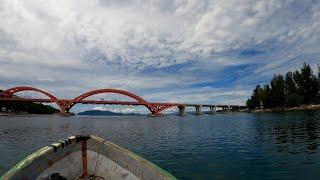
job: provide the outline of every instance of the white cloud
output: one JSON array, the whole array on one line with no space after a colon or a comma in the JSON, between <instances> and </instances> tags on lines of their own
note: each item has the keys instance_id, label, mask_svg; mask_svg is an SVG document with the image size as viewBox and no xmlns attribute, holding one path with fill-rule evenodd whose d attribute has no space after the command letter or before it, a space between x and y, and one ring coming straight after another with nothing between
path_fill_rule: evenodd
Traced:
<instances>
[{"instance_id":1,"label":"white cloud","mask_svg":"<svg viewBox=\"0 0 320 180\"><path fill-rule=\"evenodd\" d=\"M246 0L240 1L236 0L226 1L197 1L193 0L187 1L127 1L123 2L115 1L100 1L96 0L90 1L77 0L65 1L27 1L1 0L1 17L4 17L0 29L12 41L17 44L16 50L21 49L30 55L42 57L41 62L48 61L58 63L74 60L72 59L64 60L68 56L79 58L79 51L99 51L106 61L126 65L137 68L142 68L146 66L151 66L159 68L186 62L198 58L210 56L212 52L222 52L245 46L249 43L258 43L270 38L277 38L282 34L288 34L279 22L275 24L280 26L266 26L274 23L267 24L275 13L281 11L292 3L292 0L280 1L260 1ZM50 56L45 58L41 56ZM291 35L295 33L291 31Z\"/></svg>"},{"instance_id":2,"label":"white cloud","mask_svg":"<svg viewBox=\"0 0 320 180\"><path fill-rule=\"evenodd\" d=\"M93 107L93 110L108 111L116 113L121 113L125 114L134 113L143 114L147 114L149 113L147 109L145 108L138 108L122 107L109 106L107 107L101 106L100 106Z\"/></svg>"},{"instance_id":3,"label":"white cloud","mask_svg":"<svg viewBox=\"0 0 320 180\"><path fill-rule=\"evenodd\" d=\"M226 0L148 0L144 1L136 0L119 1L115 0L72 0L68 1L38 0L0 0L0 77L0 85L4 88L19 85L30 85L50 90L61 96L72 97L90 89L99 88L120 88L135 92L150 99L166 101L177 100L178 95L188 102L207 102L243 103L247 92L257 81L269 78L273 73L282 72L288 69L293 69L305 61L309 62L313 65L319 62L320 56L318 49L320 39L318 35L320 31L320 3L309 0L304 1L292 0ZM214 83L226 79L225 74L220 75L230 67L251 66L257 68L244 77L237 77L225 87L214 87ZM242 50L259 49L264 55L257 56L239 57ZM197 89L192 87L204 83L210 90ZM246 70L235 69L244 75ZM243 83L243 88L236 88Z\"/></svg>"},{"instance_id":4,"label":"white cloud","mask_svg":"<svg viewBox=\"0 0 320 180\"><path fill-rule=\"evenodd\" d=\"M165 101L183 103L188 103L193 104L191 103L208 104L223 104L244 105L244 99L248 98L251 92L242 87L236 88L234 90L230 90L222 88L202 87L203 88L190 88L189 89L168 91L160 93L159 92L155 93L151 93L145 96L148 99L153 102L158 102Z\"/></svg>"}]
</instances>

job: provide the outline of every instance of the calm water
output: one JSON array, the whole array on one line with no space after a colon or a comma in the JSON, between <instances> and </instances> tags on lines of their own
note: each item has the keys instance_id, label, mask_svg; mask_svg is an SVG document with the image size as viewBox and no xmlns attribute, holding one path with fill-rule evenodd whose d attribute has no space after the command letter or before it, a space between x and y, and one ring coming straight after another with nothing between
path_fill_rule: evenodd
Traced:
<instances>
[{"instance_id":1,"label":"calm water","mask_svg":"<svg viewBox=\"0 0 320 180\"><path fill-rule=\"evenodd\" d=\"M178 117L180 116L153 117L70 117L48 116L10 117L0 116L0 174L2 174L19 161L29 154L45 145L74 134L85 133L95 134L108 139L139 154L168 171L180 179L214 179L218 178L227 179L272 179L276 178L289 179L320 179L320 138L320 111L316 112L301 112L269 114L228 114Z\"/></svg>"}]
</instances>

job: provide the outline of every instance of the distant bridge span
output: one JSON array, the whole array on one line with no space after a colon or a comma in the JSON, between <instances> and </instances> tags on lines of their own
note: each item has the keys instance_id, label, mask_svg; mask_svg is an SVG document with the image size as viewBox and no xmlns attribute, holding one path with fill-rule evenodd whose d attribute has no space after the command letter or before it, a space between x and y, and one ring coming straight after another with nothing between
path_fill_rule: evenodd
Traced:
<instances>
[{"instance_id":1,"label":"distant bridge span","mask_svg":"<svg viewBox=\"0 0 320 180\"><path fill-rule=\"evenodd\" d=\"M191 106L196 107L196 113L201 115L201 107L209 107L211 113L214 113L218 107L225 109L234 109L245 108L245 106L231 105L222 105L194 104L172 103L167 103L149 102L137 95L127 91L116 89L99 89L86 92L73 99L59 99L55 96L43 90L32 87L24 86L20 86L18 87L14 87L6 90L0 93L0 101L36 102L43 103L56 103L60 109L61 114L68 114L70 110L74 105L79 104L97 104L120 105L131 105L135 106L140 105L145 106L151 113L151 114L155 115L159 114L166 109L173 107L179 107L179 115L185 115L185 106ZM120 94L132 98L137 101L130 102L128 101L124 101L92 100L86 100L86 98L97 94L101 94L104 93L109 93ZM23 98L13 95L18 92L22 92L23 91L32 91L37 92L44 95L48 97L48 99L30 98Z\"/></svg>"}]
</instances>

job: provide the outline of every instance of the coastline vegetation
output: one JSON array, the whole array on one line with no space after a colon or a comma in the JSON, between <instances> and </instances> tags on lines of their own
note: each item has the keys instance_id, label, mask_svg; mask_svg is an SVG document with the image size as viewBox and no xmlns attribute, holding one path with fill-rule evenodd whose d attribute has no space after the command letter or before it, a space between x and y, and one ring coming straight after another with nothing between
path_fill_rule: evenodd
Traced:
<instances>
[{"instance_id":1,"label":"coastline vegetation","mask_svg":"<svg viewBox=\"0 0 320 180\"><path fill-rule=\"evenodd\" d=\"M39 104L41 103L25 102L14 102L0 101L0 110L1 112L3 107L4 108L6 113L7 112L17 113L24 112L34 114L51 114L58 113L59 111L59 110L49 105ZM1 90L0 90L1 93L3 91Z\"/></svg>"},{"instance_id":2,"label":"coastline vegetation","mask_svg":"<svg viewBox=\"0 0 320 180\"><path fill-rule=\"evenodd\" d=\"M251 109L263 109L282 108L286 108L304 106L320 104L320 65L318 65L318 74L315 74L309 64L304 63L301 69L294 72L286 72L285 76L278 74L273 77L269 84L263 86L257 85L252 94L251 98L248 99L246 103L247 107Z\"/></svg>"}]
</instances>

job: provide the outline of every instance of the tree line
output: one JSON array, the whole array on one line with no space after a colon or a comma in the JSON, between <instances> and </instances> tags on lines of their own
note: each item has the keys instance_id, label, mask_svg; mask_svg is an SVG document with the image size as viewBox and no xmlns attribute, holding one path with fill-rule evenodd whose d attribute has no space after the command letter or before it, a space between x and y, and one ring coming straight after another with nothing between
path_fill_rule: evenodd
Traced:
<instances>
[{"instance_id":1,"label":"tree line","mask_svg":"<svg viewBox=\"0 0 320 180\"><path fill-rule=\"evenodd\" d=\"M304 63L301 69L297 70L294 72L287 72L284 76L279 74L274 76L270 82L270 83L263 86L257 85L253 92L251 97L247 100L246 104L250 109L254 109L258 107L268 108L287 107L294 107L302 105L319 104L320 102L320 65L318 65L318 74L315 74L309 64Z\"/></svg>"}]
</instances>

